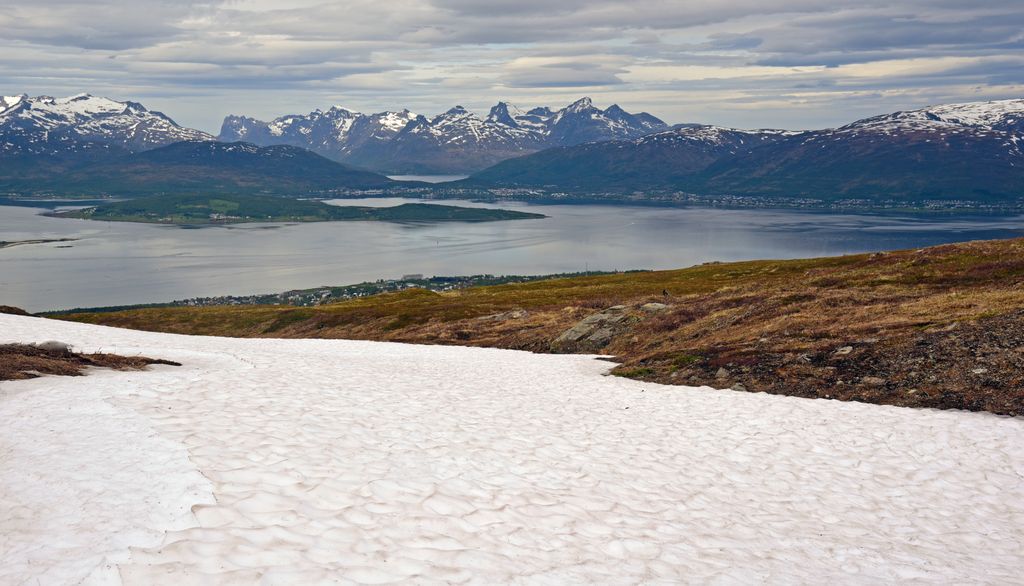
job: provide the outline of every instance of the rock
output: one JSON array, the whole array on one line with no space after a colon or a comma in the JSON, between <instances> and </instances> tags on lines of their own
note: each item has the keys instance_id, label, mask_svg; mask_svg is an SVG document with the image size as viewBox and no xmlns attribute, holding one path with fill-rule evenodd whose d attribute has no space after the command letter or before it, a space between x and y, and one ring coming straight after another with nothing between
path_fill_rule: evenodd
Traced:
<instances>
[{"instance_id":1,"label":"rock","mask_svg":"<svg viewBox=\"0 0 1024 586\"><path fill-rule=\"evenodd\" d=\"M861 382L864 384L874 386L880 386L885 384L886 380L883 378L872 376L866 376L861 378Z\"/></svg>"},{"instance_id":2,"label":"rock","mask_svg":"<svg viewBox=\"0 0 1024 586\"><path fill-rule=\"evenodd\" d=\"M731 388L734 390L738 391L747 392L748 390L745 386L744 384L740 383L734 383Z\"/></svg>"},{"instance_id":3,"label":"rock","mask_svg":"<svg viewBox=\"0 0 1024 586\"><path fill-rule=\"evenodd\" d=\"M68 353L71 352L71 346L62 342L52 340L33 344L36 348L47 351L54 352Z\"/></svg>"},{"instance_id":4,"label":"rock","mask_svg":"<svg viewBox=\"0 0 1024 586\"><path fill-rule=\"evenodd\" d=\"M557 337L551 344L552 351L558 353L591 352L604 348L617 336L628 330L638 319L627 312L626 306L618 305L588 316Z\"/></svg>"},{"instance_id":5,"label":"rock","mask_svg":"<svg viewBox=\"0 0 1024 586\"><path fill-rule=\"evenodd\" d=\"M978 375L987 373L989 369L985 368L975 368L970 371L974 374L978 374Z\"/></svg>"},{"instance_id":6,"label":"rock","mask_svg":"<svg viewBox=\"0 0 1024 586\"><path fill-rule=\"evenodd\" d=\"M721 366L715 374L716 379L725 379L729 378L731 374L728 370Z\"/></svg>"},{"instance_id":7,"label":"rock","mask_svg":"<svg viewBox=\"0 0 1024 586\"><path fill-rule=\"evenodd\" d=\"M834 352L834 355L841 356L850 354L853 350L853 346L845 346L838 349Z\"/></svg>"},{"instance_id":8,"label":"rock","mask_svg":"<svg viewBox=\"0 0 1024 586\"><path fill-rule=\"evenodd\" d=\"M669 308L668 304L654 302L644 304L639 308L642 310L649 313L654 313L658 312L663 311Z\"/></svg>"},{"instance_id":9,"label":"rock","mask_svg":"<svg viewBox=\"0 0 1024 586\"><path fill-rule=\"evenodd\" d=\"M520 319L524 318L528 315L528 311L522 309L488 315L477 318L480 321L505 321L515 319Z\"/></svg>"},{"instance_id":10,"label":"rock","mask_svg":"<svg viewBox=\"0 0 1024 586\"><path fill-rule=\"evenodd\" d=\"M25 316L29 316L29 313L19 308L11 306L4 305L0 305L0 314L8 314Z\"/></svg>"}]
</instances>

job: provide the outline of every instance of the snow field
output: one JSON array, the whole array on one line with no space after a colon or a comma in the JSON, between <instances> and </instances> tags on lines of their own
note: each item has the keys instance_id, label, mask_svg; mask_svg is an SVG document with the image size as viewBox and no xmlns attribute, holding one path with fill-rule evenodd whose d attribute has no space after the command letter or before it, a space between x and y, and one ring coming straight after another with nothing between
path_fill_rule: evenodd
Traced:
<instances>
[{"instance_id":1,"label":"snow field","mask_svg":"<svg viewBox=\"0 0 1024 586\"><path fill-rule=\"evenodd\" d=\"M591 357L537 355L509 351L330 340L243 340L165 335L2 315L0 341L65 340L80 349L143 354L184 363L137 373L97 372L86 377L0 383L1 498L5 504L21 498L16 518L0 519L1 582L82 576L123 579L127 584L256 583L640 583L1018 583L1024 559L1024 421L981 414L916 410L648 384L601 375L611 365Z\"/></svg>"}]
</instances>

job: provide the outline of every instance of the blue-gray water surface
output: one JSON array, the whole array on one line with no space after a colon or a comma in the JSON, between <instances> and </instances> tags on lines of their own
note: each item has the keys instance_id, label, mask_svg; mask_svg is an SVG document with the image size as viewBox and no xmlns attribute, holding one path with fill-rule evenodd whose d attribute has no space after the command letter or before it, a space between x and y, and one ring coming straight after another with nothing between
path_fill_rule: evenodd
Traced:
<instances>
[{"instance_id":1,"label":"blue-gray water surface","mask_svg":"<svg viewBox=\"0 0 1024 586\"><path fill-rule=\"evenodd\" d=\"M505 274L539 274L593 270L657 269L686 267L709 261L796 258L918 247L958 241L1024 236L1024 216L963 217L834 213L815 211L723 209L505 203L500 207L544 213L547 219L476 223L403 224L375 222L340 222L297 224L247 224L189 229L173 226L66 219L41 216L42 209L0 205L0 241L77 238L73 241L0 248L0 304L19 306L30 311L156 302L203 296L263 293L399 277L412 272L428 275ZM335 203L357 205L393 205L408 200L344 200ZM483 205L455 201L439 203Z\"/></svg>"}]
</instances>

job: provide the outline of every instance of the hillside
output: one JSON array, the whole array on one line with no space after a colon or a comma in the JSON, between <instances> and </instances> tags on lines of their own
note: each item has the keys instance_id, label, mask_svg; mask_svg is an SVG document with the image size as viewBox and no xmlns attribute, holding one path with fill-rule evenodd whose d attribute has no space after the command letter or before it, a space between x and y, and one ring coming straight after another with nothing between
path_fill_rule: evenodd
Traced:
<instances>
[{"instance_id":1,"label":"hillside","mask_svg":"<svg viewBox=\"0 0 1024 586\"><path fill-rule=\"evenodd\" d=\"M485 186L550 188L575 192L633 191L642 189L695 188L699 174L717 161L745 153L759 146L783 140L792 133L775 130L746 131L709 126L690 126L650 135L629 141L594 142L576 146L551 149L505 161L478 173L459 184L467 186Z\"/></svg>"},{"instance_id":2,"label":"hillside","mask_svg":"<svg viewBox=\"0 0 1024 586\"><path fill-rule=\"evenodd\" d=\"M61 319L154 331L236 337L344 338L511 348L545 352L604 352L622 361L615 374L659 382L920 407L968 409L1024 415L1024 297L1024 239L946 245L924 249L817 259L706 264L688 269L573 278L477 288L442 294L417 289L308 308L274 306L169 308L69 315Z\"/></svg>"},{"instance_id":3,"label":"hillside","mask_svg":"<svg viewBox=\"0 0 1024 586\"><path fill-rule=\"evenodd\" d=\"M389 207L335 206L313 201L269 196L227 195L212 197L205 195L165 195L126 200L78 210L55 213L60 217L110 221L180 224L225 224L251 222L383 221L402 222L425 222L454 221L473 222L543 218L543 215L498 209L474 208L428 204L405 204Z\"/></svg>"},{"instance_id":4,"label":"hillside","mask_svg":"<svg viewBox=\"0 0 1024 586\"><path fill-rule=\"evenodd\" d=\"M183 141L167 146L78 167L46 180L38 180L32 184L37 189L46 189L52 192L80 195L98 194L135 197L148 195L193 193L220 194L252 193L274 195L305 195L347 190L375 189L395 185L392 181L378 174L353 169L301 148L288 146L261 147L246 143L223 143L212 141Z\"/></svg>"}]
</instances>

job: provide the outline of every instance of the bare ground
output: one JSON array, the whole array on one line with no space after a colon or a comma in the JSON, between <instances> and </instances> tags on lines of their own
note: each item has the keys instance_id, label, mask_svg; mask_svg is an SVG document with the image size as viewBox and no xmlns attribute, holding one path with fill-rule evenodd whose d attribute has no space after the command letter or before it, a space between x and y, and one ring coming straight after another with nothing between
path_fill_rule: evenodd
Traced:
<instances>
[{"instance_id":1,"label":"bare ground","mask_svg":"<svg viewBox=\"0 0 1024 586\"><path fill-rule=\"evenodd\" d=\"M52 350L46 350L29 345L15 344L0 345L0 381L30 379L45 375L80 376L85 374L88 367L112 368L118 370L142 370L152 364L160 364L181 366L176 362L139 356L129 357L103 353L95 354L85 354Z\"/></svg>"}]
</instances>

